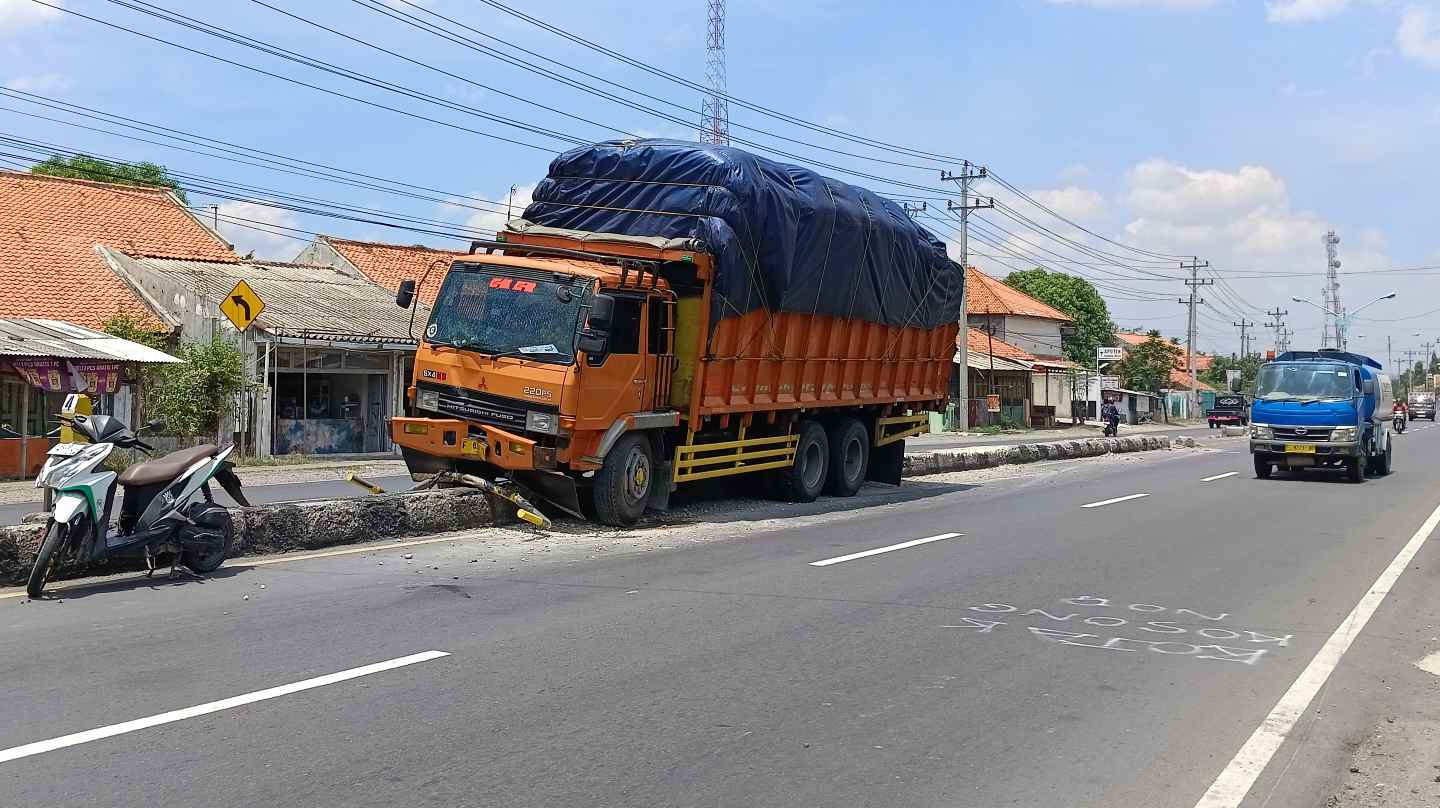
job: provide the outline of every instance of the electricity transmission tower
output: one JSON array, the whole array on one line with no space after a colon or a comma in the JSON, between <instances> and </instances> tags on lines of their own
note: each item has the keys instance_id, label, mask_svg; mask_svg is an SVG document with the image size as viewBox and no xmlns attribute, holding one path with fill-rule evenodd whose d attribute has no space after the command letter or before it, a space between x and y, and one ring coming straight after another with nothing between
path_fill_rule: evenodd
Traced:
<instances>
[{"instance_id":1,"label":"electricity transmission tower","mask_svg":"<svg viewBox=\"0 0 1440 808\"><path fill-rule=\"evenodd\" d=\"M702 102L702 118L700 130L700 142L722 145L729 145L728 129L729 119L728 111L725 42L725 20L726 0L708 0L706 78L709 93Z\"/></svg>"},{"instance_id":2,"label":"electricity transmission tower","mask_svg":"<svg viewBox=\"0 0 1440 808\"><path fill-rule=\"evenodd\" d=\"M1329 347L1332 332L1331 319L1333 319L1334 346L1343 349L1345 345L1343 316L1344 310L1340 301L1340 285L1338 274L1341 262L1338 258L1338 247L1340 240L1337 234L1332 230L1323 237L1327 258L1327 271L1323 305L1328 312L1322 332L1321 347Z\"/></svg>"}]
</instances>

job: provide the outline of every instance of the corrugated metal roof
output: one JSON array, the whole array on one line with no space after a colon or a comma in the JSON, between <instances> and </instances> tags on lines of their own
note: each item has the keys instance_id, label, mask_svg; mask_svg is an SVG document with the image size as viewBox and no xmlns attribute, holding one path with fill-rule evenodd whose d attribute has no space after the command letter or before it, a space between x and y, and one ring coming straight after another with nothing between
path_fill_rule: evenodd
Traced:
<instances>
[{"instance_id":1,"label":"corrugated metal roof","mask_svg":"<svg viewBox=\"0 0 1440 808\"><path fill-rule=\"evenodd\" d=\"M144 345L62 321L43 319L0 319L0 357L53 357L66 359L150 363L178 363L179 359Z\"/></svg>"},{"instance_id":2,"label":"corrugated metal roof","mask_svg":"<svg viewBox=\"0 0 1440 808\"><path fill-rule=\"evenodd\" d=\"M989 354L973 352L968 352L968 368L984 372L994 371L1013 372L1030 372L1031 367L1027 364L998 356L992 358ZM952 361L957 364L962 360L958 351Z\"/></svg>"},{"instance_id":3,"label":"corrugated metal roof","mask_svg":"<svg viewBox=\"0 0 1440 808\"><path fill-rule=\"evenodd\" d=\"M263 330L280 336L306 336L361 342L417 344L410 336L411 311L396 306L393 293L367 280L355 278L329 267L263 262L226 263L160 258L129 259L150 271L165 275L220 304L239 280L244 280L266 304L255 325ZM429 308L417 302L414 317L417 333L429 319Z\"/></svg>"}]
</instances>

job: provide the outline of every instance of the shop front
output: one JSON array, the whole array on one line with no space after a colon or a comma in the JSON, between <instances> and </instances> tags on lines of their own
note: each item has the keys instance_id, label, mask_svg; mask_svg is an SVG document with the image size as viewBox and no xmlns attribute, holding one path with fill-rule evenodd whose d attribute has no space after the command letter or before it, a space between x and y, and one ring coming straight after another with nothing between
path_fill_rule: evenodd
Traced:
<instances>
[{"instance_id":1,"label":"shop front","mask_svg":"<svg viewBox=\"0 0 1440 808\"><path fill-rule=\"evenodd\" d=\"M394 412L397 398L403 396L404 368L414 349L388 350L356 345L345 347L277 344L262 346L261 365L268 359L273 421L273 454L372 454L392 451L386 419Z\"/></svg>"}]
</instances>

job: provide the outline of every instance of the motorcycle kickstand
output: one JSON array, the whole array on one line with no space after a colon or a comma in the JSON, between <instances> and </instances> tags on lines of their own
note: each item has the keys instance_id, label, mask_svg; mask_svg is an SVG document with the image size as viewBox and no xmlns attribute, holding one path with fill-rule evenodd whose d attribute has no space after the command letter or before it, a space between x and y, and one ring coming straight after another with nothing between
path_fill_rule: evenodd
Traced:
<instances>
[{"instance_id":1,"label":"motorcycle kickstand","mask_svg":"<svg viewBox=\"0 0 1440 808\"><path fill-rule=\"evenodd\" d=\"M152 578L156 570L156 566L154 557L148 545L145 549L144 559L147 567L146 578Z\"/></svg>"}]
</instances>

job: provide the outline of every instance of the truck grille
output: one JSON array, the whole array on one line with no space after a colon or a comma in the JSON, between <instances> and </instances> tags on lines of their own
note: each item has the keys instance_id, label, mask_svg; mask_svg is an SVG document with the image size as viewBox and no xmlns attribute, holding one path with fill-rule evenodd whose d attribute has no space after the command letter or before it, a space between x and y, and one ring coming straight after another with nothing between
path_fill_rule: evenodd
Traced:
<instances>
[{"instance_id":1,"label":"truck grille","mask_svg":"<svg viewBox=\"0 0 1440 808\"><path fill-rule=\"evenodd\" d=\"M520 431L525 430L527 410L556 413L559 407L488 395L474 391L440 385L421 383L418 388L439 392L439 410L441 414Z\"/></svg>"},{"instance_id":2,"label":"truck grille","mask_svg":"<svg viewBox=\"0 0 1440 808\"><path fill-rule=\"evenodd\" d=\"M1276 439L1282 439L1294 442L1323 442L1329 440L1333 427L1303 427L1271 426L1272 432Z\"/></svg>"}]
</instances>

